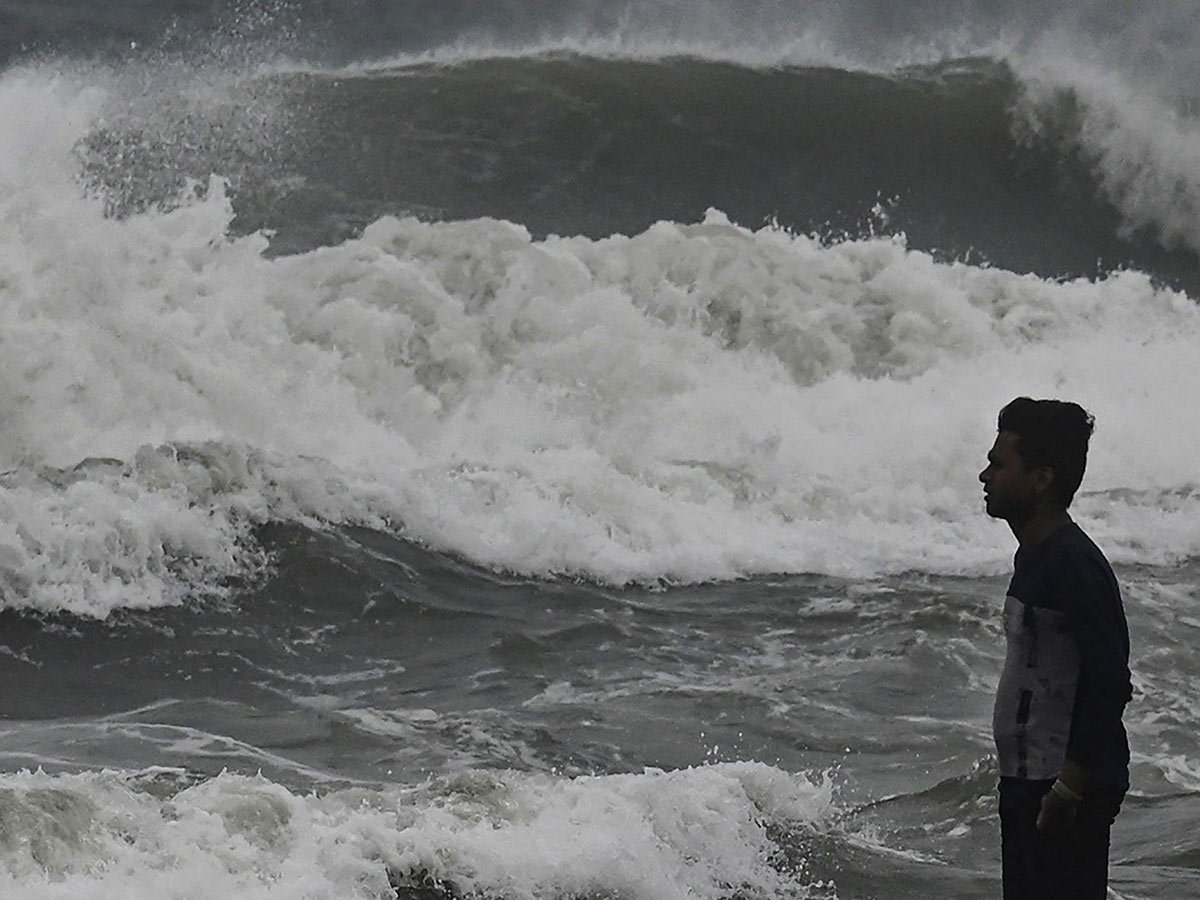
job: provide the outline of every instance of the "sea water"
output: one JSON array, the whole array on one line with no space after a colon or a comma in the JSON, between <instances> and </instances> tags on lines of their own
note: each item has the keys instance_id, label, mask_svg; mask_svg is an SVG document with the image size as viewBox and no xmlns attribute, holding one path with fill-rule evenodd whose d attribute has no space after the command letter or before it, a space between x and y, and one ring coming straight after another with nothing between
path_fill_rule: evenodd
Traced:
<instances>
[{"instance_id":1,"label":"sea water","mask_svg":"<svg viewBox=\"0 0 1200 900\"><path fill-rule=\"evenodd\" d=\"M7 897L969 898L999 894L990 704L1003 649L999 613L1014 540L983 513L978 478L1000 406L1018 394L1075 398L1097 417L1087 476L1072 511L1117 566L1133 639L1132 789L1113 835L1112 886L1121 898L1192 898L1200 887L1200 696L1197 692L1200 410L1196 42L1186 5L1020 4L989 14L972 4L582 3L421 4L96 5L0 11L0 670L0 895Z\"/></svg>"}]
</instances>

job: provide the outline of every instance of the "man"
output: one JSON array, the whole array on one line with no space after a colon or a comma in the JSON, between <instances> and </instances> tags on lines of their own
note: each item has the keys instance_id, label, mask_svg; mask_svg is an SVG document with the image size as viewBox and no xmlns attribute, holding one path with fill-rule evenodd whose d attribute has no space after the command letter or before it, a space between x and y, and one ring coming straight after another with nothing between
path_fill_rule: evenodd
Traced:
<instances>
[{"instance_id":1,"label":"man","mask_svg":"<svg viewBox=\"0 0 1200 900\"><path fill-rule=\"evenodd\" d=\"M1070 517L1068 509L1083 476L1093 419L1076 403L1020 397L1000 411L997 436L981 475L988 515L1007 521L1019 544L1004 610L1007 654L996 697L993 726L999 761L1004 900L1105 900L1110 830L1128 786L1129 749L1121 716L1131 694L1128 632L1118 585L1105 556Z\"/></svg>"}]
</instances>

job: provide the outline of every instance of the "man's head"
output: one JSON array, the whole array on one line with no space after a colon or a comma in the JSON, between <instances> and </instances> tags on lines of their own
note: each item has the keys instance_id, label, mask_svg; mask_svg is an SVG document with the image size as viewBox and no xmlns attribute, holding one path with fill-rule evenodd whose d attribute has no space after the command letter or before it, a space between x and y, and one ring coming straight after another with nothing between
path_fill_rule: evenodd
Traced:
<instances>
[{"instance_id":1,"label":"man's head","mask_svg":"<svg viewBox=\"0 0 1200 900\"><path fill-rule=\"evenodd\" d=\"M1007 404L999 413L997 442L988 456L989 464L979 475L984 484L989 515L1011 520L1031 514L1037 504L1063 509L1068 508L1082 479L1086 464L1088 442L1094 427L1094 419L1078 404L1055 400L1035 400L1022 396Z\"/></svg>"}]
</instances>

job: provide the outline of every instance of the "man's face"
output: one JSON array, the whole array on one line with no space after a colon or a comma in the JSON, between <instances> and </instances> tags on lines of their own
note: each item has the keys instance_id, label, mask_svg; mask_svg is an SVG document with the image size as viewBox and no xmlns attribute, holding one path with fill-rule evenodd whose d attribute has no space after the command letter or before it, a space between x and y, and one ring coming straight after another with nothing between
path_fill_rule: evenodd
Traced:
<instances>
[{"instance_id":1,"label":"man's face","mask_svg":"<svg viewBox=\"0 0 1200 900\"><path fill-rule=\"evenodd\" d=\"M1025 520L1033 514L1040 492L1045 486L1045 470L1028 468L1023 458L1017 450L1018 436L1010 432L1001 432L987 456L988 464L978 475L984 489L986 511L990 516L1012 522Z\"/></svg>"}]
</instances>

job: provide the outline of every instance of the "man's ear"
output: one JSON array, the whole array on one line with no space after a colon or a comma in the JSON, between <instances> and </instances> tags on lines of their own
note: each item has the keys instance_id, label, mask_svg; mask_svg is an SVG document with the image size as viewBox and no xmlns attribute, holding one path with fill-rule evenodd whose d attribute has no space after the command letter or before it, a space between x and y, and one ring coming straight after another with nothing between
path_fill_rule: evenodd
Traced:
<instances>
[{"instance_id":1,"label":"man's ear","mask_svg":"<svg viewBox=\"0 0 1200 900\"><path fill-rule=\"evenodd\" d=\"M1041 466L1034 470L1035 486L1039 493L1044 493L1049 492L1052 488L1055 477L1054 470L1047 466Z\"/></svg>"}]
</instances>

